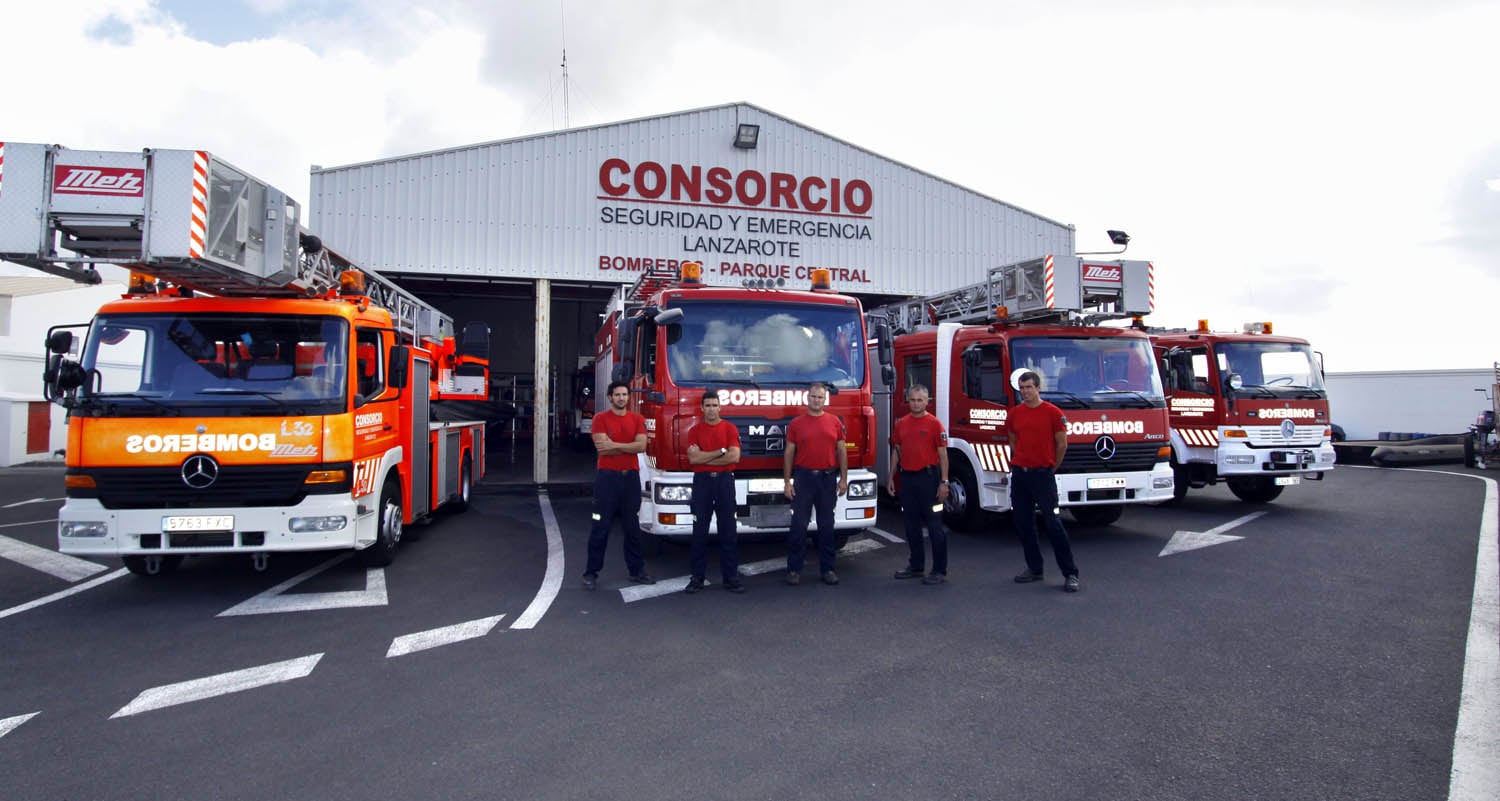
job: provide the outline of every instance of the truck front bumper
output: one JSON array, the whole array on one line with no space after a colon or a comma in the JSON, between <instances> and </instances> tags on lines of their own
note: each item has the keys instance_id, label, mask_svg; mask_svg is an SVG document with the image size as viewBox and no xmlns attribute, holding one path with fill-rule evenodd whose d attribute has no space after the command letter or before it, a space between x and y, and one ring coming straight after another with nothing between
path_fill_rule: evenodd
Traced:
<instances>
[{"instance_id":1,"label":"truck front bumper","mask_svg":"<svg viewBox=\"0 0 1500 801\"><path fill-rule=\"evenodd\" d=\"M1149 472L1136 472L1113 475L1096 473L1090 474L1060 474L1056 476L1059 501L1062 506L1074 506L1103 504L1146 503L1169 500L1173 497L1174 475L1169 462L1161 462L1154 465Z\"/></svg>"},{"instance_id":2,"label":"truck front bumper","mask_svg":"<svg viewBox=\"0 0 1500 801\"><path fill-rule=\"evenodd\" d=\"M791 503L785 496L780 479L752 478L737 478L735 482L736 514L736 535L741 540L779 540L785 538L791 523ZM658 502L658 484L669 487L684 485L691 487L691 474L667 474L648 483L648 493L642 500L638 521L643 532L668 539L691 539L694 522L690 502ZM836 530L857 530L875 525L878 490L874 473L863 468L848 471L849 492L836 498L834 513ZM851 498L856 483L871 490L867 494ZM710 519L709 526L710 537L717 537L717 520ZM816 526L816 519L809 522L810 528Z\"/></svg>"},{"instance_id":3,"label":"truck front bumper","mask_svg":"<svg viewBox=\"0 0 1500 801\"><path fill-rule=\"evenodd\" d=\"M96 499L68 499L59 512L59 550L64 553L82 555L172 555L344 549L366 546L374 541L371 533L361 542L357 534L362 528L372 532L373 510L366 510L365 521L358 520L359 510L354 499L345 494L331 495L310 495L294 507L233 507L178 509L105 509Z\"/></svg>"},{"instance_id":4,"label":"truck front bumper","mask_svg":"<svg viewBox=\"0 0 1500 801\"><path fill-rule=\"evenodd\" d=\"M1327 472L1336 464L1336 455L1331 443L1301 447L1251 447L1247 444L1221 441L1216 457L1216 469L1220 478L1259 476L1294 476L1302 474Z\"/></svg>"}]
</instances>

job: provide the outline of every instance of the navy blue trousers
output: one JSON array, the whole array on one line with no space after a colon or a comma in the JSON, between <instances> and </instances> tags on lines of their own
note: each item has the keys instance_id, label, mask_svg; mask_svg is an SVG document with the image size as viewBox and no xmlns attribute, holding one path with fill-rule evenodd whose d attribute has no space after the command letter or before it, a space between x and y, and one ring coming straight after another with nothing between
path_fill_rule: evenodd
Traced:
<instances>
[{"instance_id":1,"label":"navy blue trousers","mask_svg":"<svg viewBox=\"0 0 1500 801\"><path fill-rule=\"evenodd\" d=\"M690 549L690 569L692 577L703 578L706 572L708 531L711 519L716 513L717 519L717 536L720 558L721 578L726 582L738 579L737 530L734 473L727 471L694 473L691 506L694 517L693 531Z\"/></svg>"},{"instance_id":2,"label":"navy blue trousers","mask_svg":"<svg viewBox=\"0 0 1500 801\"><path fill-rule=\"evenodd\" d=\"M639 472L635 470L622 471L599 469L594 484L593 520L588 543L588 557L585 575L596 575L603 568L609 535L615 520L619 520L622 528L624 557L629 574L633 576L642 574L646 568L640 549L640 531L638 521L638 513L641 501Z\"/></svg>"},{"instance_id":3,"label":"navy blue trousers","mask_svg":"<svg viewBox=\"0 0 1500 801\"><path fill-rule=\"evenodd\" d=\"M906 537L909 548L909 570L923 572L925 563L925 549L922 538L922 530L925 523L932 550L932 573L947 575L947 550L946 533L942 523L941 508L937 499L940 471L936 466L916 471L901 471L898 492L898 497L902 508Z\"/></svg>"},{"instance_id":4,"label":"navy blue trousers","mask_svg":"<svg viewBox=\"0 0 1500 801\"><path fill-rule=\"evenodd\" d=\"M794 491L791 525L788 535L788 572L800 573L803 567L808 526L812 515L816 511L818 559L821 573L833 572L835 564L835 522L834 513L837 497L838 469L818 470L793 468Z\"/></svg>"},{"instance_id":5,"label":"navy blue trousers","mask_svg":"<svg viewBox=\"0 0 1500 801\"><path fill-rule=\"evenodd\" d=\"M1051 469L1035 469L1017 468L1012 471L1011 484L1012 513L1018 535L1021 541L1028 569L1034 574L1043 574L1043 562L1034 515L1040 514L1047 530L1058 566L1064 576L1076 576L1078 571L1072 555L1070 541L1060 519L1055 477Z\"/></svg>"}]
</instances>

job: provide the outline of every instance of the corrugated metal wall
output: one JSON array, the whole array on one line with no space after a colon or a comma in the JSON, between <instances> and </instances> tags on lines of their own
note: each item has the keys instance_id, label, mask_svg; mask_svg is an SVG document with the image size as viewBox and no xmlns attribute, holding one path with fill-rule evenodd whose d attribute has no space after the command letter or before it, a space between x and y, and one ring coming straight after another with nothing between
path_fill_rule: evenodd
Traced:
<instances>
[{"instance_id":1,"label":"corrugated metal wall","mask_svg":"<svg viewBox=\"0 0 1500 801\"><path fill-rule=\"evenodd\" d=\"M752 274L786 275L789 285L802 286L809 267L832 267L840 290L864 294L921 295L980 280L988 267L1075 249L1073 229L889 160L747 104L737 104L312 172L309 227L337 250L363 264L392 272L629 283L642 259L703 261L708 284L738 284L747 271L735 265L763 265ZM644 163L701 171L705 190L710 169L721 167L734 179L751 170L769 185L775 172L792 176L799 188L773 208L770 194L756 203L756 175L747 177L746 192L719 203L666 192L654 198L654 182L631 183ZM869 209L810 212L800 191L806 181L814 203L830 195L833 182L864 181L869 187ZM738 122L760 124L759 147L746 151L731 146ZM830 223L856 239L774 228L788 223ZM664 211L720 227L705 231L675 216L667 226L631 222L631 214L659 217ZM773 256L713 250L771 249ZM611 158L629 165L601 174ZM748 232L749 224L770 232Z\"/></svg>"}]
</instances>

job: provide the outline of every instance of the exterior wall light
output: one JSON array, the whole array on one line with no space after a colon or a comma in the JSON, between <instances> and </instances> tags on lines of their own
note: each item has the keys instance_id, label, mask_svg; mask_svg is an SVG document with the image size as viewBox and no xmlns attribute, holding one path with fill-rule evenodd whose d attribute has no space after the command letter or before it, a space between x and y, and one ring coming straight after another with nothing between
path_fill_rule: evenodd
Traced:
<instances>
[{"instance_id":1,"label":"exterior wall light","mask_svg":"<svg viewBox=\"0 0 1500 801\"><path fill-rule=\"evenodd\" d=\"M757 149L759 130L760 126L756 124L739 123L733 143L735 148L744 149Z\"/></svg>"}]
</instances>

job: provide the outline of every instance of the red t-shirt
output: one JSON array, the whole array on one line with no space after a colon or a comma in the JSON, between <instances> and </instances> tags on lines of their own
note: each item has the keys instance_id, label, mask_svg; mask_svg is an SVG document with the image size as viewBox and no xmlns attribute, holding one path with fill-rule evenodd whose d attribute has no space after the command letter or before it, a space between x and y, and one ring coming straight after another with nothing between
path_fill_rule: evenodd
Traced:
<instances>
[{"instance_id":1,"label":"red t-shirt","mask_svg":"<svg viewBox=\"0 0 1500 801\"><path fill-rule=\"evenodd\" d=\"M591 435L603 433L610 440L618 444L629 444L634 442L639 435L646 434L645 420L640 414L627 411L623 414L616 414L612 409L593 416L591 423ZM599 469L622 470L638 469L638 454L598 455L597 464Z\"/></svg>"},{"instance_id":2,"label":"red t-shirt","mask_svg":"<svg viewBox=\"0 0 1500 801\"><path fill-rule=\"evenodd\" d=\"M711 425L705 422L700 422L692 427L688 434L688 445L695 445L703 452L718 453L721 448L731 448L740 447L740 437L736 426L721 419L718 423ZM734 465L730 463L722 464L695 464L691 466L694 472L725 472L733 470Z\"/></svg>"},{"instance_id":3,"label":"red t-shirt","mask_svg":"<svg viewBox=\"0 0 1500 801\"><path fill-rule=\"evenodd\" d=\"M1036 407L1029 407L1023 403L1009 408L1005 425L1010 434L1011 452L1010 462L1012 466L1031 468L1044 467L1053 468L1056 463L1055 432L1067 431L1067 421L1061 410L1049 402L1043 401Z\"/></svg>"},{"instance_id":4,"label":"red t-shirt","mask_svg":"<svg viewBox=\"0 0 1500 801\"><path fill-rule=\"evenodd\" d=\"M947 435L940 421L931 412L917 418L909 414L897 420L890 438L890 444L899 448L900 470L914 471L938 465L938 447L946 447Z\"/></svg>"},{"instance_id":5,"label":"red t-shirt","mask_svg":"<svg viewBox=\"0 0 1500 801\"><path fill-rule=\"evenodd\" d=\"M786 431L787 441L796 446L793 463L795 467L817 470L831 469L838 466L837 455L845 434L843 423L837 416L826 412L820 415L805 414L794 419Z\"/></svg>"}]
</instances>

